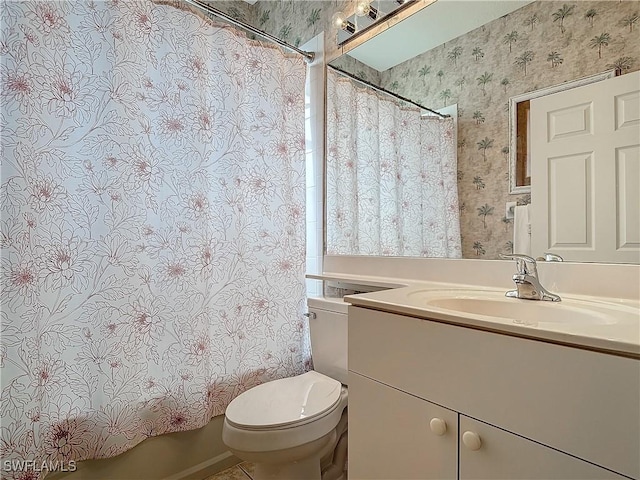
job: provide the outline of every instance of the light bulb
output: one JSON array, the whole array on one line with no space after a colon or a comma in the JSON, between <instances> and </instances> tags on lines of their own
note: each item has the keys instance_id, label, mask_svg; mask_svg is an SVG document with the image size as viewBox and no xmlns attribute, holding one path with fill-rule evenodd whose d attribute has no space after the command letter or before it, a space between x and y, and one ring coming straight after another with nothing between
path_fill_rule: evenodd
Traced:
<instances>
[{"instance_id":1,"label":"light bulb","mask_svg":"<svg viewBox=\"0 0 640 480\"><path fill-rule=\"evenodd\" d=\"M378 16L378 10L371 5L371 0L360 0L356 6L356 16L367 16L375 21Z\"/></svg>"},{"instance_id":2,"label":"light bulb","mask_svg":"<svg viewBox=\"0 0 640 480\"><path fill-rule=\"evenodd\" d=\"M370 1L366 0L362 0L357 3L356 8L356 15L359 16L366 16L369 11L370 5Z\"/></svg>"},{"instance_id":3,"label":"light bulb","mask_svg":"<svg viewBox=\"0 0 640 480\"><path fill-rule=\"evenodd\" d=\"M343 28L343 24L345 23L345 16L343 12L339 11L337 11L332 15L331 19L331 23L337 28Z\"/></svg>"},{"instance_id":4,"label":"light bulb","mask_svg":"<svg viewBox=\"0 0 640 480\"><path fill-rule=\"evenodd\" d=\"M331 22L336 28L341 29L349 33L353 34L356 30L356 26L351 22L347 20L342 12L338 11L339 12L335 12L331 18Z\"/></svg>"}]
</instances>

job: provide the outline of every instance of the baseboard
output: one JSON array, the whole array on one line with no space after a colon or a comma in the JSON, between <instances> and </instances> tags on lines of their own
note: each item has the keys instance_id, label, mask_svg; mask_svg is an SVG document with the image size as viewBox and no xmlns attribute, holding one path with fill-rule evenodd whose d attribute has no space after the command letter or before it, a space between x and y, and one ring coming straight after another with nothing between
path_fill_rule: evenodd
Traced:
<instances>
[{"instance_id":1,"label":"baseboard","mask_svg":"<svg viewBox=\"0 0 640 480\"><path fill-rule=\"evenodd\" d=\"M233 466L241 462L239 458L234 456L231 452L227 451L217 456L207 460L175 474L165 478L162 480L202 480L225 469Z\"/></svg>"}]
</instances>

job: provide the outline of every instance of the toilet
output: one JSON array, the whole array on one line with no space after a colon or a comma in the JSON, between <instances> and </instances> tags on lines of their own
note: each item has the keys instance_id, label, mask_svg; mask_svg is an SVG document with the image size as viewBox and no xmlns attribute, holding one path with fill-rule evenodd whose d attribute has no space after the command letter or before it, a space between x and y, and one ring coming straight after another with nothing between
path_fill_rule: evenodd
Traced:
<instances>
[{"instance_id":1,"label":"toilet","mask_svg":"<svg viewBox=\"0 0 640 480\"><path fill-rule=\"evenodd\" d=\"M294 377L279 379L256 386L239 395L227 406L222 434L223 441L232 453L243 460L255 463L254 480L278 479L283 480L346 480L347 432L347 304L340 298L308 298L312 357L315 370Z\"/></svg>"}]
</instances>

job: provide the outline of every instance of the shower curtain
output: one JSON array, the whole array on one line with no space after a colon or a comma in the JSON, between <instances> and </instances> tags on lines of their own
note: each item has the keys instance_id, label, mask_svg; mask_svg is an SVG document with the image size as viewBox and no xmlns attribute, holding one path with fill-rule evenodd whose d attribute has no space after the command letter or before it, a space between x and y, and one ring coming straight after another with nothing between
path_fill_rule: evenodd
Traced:
<instances>
[{"instance_id":1,"label":"shower curtain","mask_svg":"<svg viewBox=\"0 0 640 480\"><path fill-rule=\"evenodd\" d=\"M421 117L419 109L405 107L396 99L358 85L352 80L328 68L327 94L327 254L359 255L416 256L461 258L461 251L457 183L456 146L454 141L453 118Z\"/></svg>"},{"instance_id":2,"label":"shower curtain","mask_svg":"<svg viewBox=\"0 0 640 480\"><path fill-rule=\"evenodd\" d=\"M141 1L3 2L1 35L2 126L1 241L2 252L1 457L18 462L5 475L37 477L42 465L118 455L148 437L203 426L241 392L264 381L302 373L310 365L304 314L305 302L304 61L247 38L244 34L168 5Z\"/></svg>"}]
</instances>

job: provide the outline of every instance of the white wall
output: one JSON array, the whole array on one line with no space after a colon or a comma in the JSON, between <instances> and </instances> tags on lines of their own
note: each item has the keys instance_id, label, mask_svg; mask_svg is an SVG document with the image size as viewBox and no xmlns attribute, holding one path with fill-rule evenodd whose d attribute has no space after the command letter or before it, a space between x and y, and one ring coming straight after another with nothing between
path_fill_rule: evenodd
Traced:
<instances>
[{"instance_id":1,"label":"white wall","mask_svg":"<svg viewBox=\"0 0 640 480\"><path fill-rule=\"evenodd\" d=\"M318 274L322 272L323 247L323 194L324 190L323 175L324 153L324 60L323 52L324 48L324 34L321 33L300 47L303 50L316 52L316 59L309 65L308 74L307 89L305 101L306 107L305 123L306 137L306 181L307 189L306 212L307 244L306 269L307 273ZM307 279L307 295L312 296L322 296L322 286L320 281Z\"/></svg>"}]
</instances>

